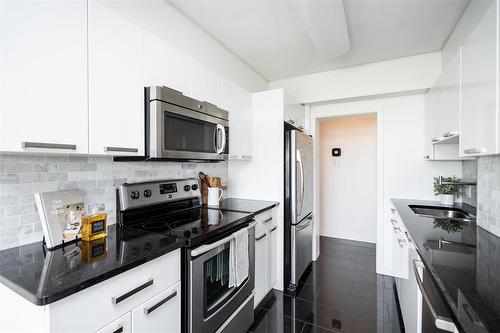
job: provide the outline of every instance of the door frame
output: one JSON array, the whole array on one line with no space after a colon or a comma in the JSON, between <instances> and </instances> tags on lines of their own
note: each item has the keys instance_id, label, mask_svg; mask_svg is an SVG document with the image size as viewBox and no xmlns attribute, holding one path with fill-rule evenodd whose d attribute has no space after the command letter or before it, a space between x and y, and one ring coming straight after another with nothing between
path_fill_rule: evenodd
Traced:
<instances>
[{"instance_id":1,"label":"door frame","mask_svg":"<svg viewBox=\"0 0 500 333\"><path fill-rule=\"evenodd\" d=\"M350 104L340 110L334 110L333 108L329 110L314 110L312 105L306 105L306 128L316 140L313 140L313 185L314 189L313 202L313 214L315 222L313 225L313 260L317 260L320 254L320 233L319 222L321 217L319 199L320 195L319 168L319 143L317 139L319 136L319 121L341 117L376 114L377 139L377 226L376 267L377 273L382 273L386 270L383 266L383 223L384 217L383 210L383 196L384 192L383 185L383 163L384 159L383 142L383 119L384 114L382 105L371 106ZM331 102L329 103L319 103L314 105L325 105L342 104L340 103Z\"/></svg>"}]
</instances>

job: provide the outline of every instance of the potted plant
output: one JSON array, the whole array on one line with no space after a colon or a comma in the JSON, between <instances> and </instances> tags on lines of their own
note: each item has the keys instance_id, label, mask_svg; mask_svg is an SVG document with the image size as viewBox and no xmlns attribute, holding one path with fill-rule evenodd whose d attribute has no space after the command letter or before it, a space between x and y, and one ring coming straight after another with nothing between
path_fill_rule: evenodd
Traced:
<instances>
[{"instance_id":1,"label":"potted plant","mask_svg":"<svg viewBox=\"0 0 500 333\"><path fill-rule=\"evenodd\" d=\"M441 203L445 205L453 205L456 198L460 197L461 193L461 185L445 184L441 184L439 177L434 177L434 195L441 195ZM460 182L461 180L460 178L453 176L451 177L445 177L442 181L449 182Z\"/></svg>"}]
</instances>

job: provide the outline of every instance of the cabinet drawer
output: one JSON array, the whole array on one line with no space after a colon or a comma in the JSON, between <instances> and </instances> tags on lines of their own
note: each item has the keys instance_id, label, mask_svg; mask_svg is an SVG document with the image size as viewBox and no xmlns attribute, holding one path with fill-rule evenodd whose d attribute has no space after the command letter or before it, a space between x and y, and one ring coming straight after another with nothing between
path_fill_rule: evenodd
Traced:
<instances>
[{"instance_id":1,"label":"cabinet drawer","mask_svg":"<svg viewBox=\"0 0 500 333\"><path fill-rule=\"evenodd\" d=\"M112 322L101 329L100 329L95 333L131 333L132 331L132 327L131 314L130 312L125 315Z\"/></svg>"},{"instance_id":2,"label":"cabinet drawer","mask_svg":"<svg viewBox=\"0 0 500 333\"><path fill-rule=\"evenodd\" d=\"M177 250L114 277L71 296L49 305L50 327L50 332L66 332L69 326L77 331L88 332L94 331L109 323L110 319L119 317L130 311L180 280L180 250ZM80 321L80 325L73 325L74 313L85 314L86 320Z\"/></svg>"},{"instance_id":3,"label":"cabinet drawer","mask_svg":"<svg viewBox=\"0 0 500 333\"><path fill-rule=\"evenodd\" d=\"M267 231L270 227L276 223L276 222L272 215L272 210L268 210L266 211L261 213L255 216L255 219L257 223L256 228L256 237Z\"/></svg>"},{"instance_id":4,"label":"cabinet drawer","mask_svg":"<svg viewBox=\"0 0 500 333\"><path fill-rule=\"evenodd\" d=\"M168 333L177 333L181 331L181 282L179 281L178 283L157 295L133 310L132 312L133 332L149 333L147 332L155 333L159 332Z\"/></svg>"}]
</instances>

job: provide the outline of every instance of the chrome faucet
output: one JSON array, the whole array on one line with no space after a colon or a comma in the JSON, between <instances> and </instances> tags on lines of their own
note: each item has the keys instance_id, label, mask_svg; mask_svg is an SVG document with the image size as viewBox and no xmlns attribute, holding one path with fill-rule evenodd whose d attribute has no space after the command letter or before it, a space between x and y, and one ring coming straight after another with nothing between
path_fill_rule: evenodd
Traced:
<instances>
[{"instance_id":1,"label":"chrome faucet","mask_svg":"<svg viewBox=\"0 0 500 333\"><path fill-rule=\"evenodd\" d=\"M439 178L439 185L451 185L470 186L477 186L477 183L475 182L467 182L459 181L461 182L449 181L445 181L445 177L441 176Z\"/></svg>"}]
</instances>

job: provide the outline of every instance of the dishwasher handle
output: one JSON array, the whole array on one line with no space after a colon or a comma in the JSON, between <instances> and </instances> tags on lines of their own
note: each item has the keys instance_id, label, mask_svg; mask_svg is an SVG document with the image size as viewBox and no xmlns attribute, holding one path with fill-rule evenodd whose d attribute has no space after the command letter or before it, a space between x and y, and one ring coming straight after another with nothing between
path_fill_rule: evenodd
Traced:
<instances>
[{"instance_id":1,"label":"dishwasher handle","mask_svg":"<svg viewBox=\"0 0 500 333\"><path fill-rule=\"evenodd\" d=\"M418 268L426 269L423 263L417 260L413 260L413 270L415 275L416 281L422 295L423 299L427 304L433 318L435 326L439 329L449 332L457 332L457 328L451 318L443 317L437 314L430 301L430 299L424 287L423 282L418 271Z\"/></svg>"}]
</instances>

